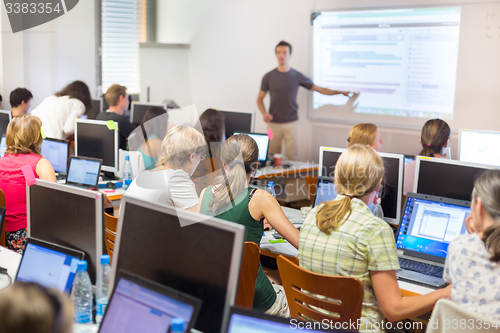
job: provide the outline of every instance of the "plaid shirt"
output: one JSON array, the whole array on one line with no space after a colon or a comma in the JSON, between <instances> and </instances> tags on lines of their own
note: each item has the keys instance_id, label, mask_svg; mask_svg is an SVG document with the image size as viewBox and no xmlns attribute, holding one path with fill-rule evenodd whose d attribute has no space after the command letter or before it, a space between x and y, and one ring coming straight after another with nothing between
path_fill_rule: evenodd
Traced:
<instances>
[{"instance_id":1,"label":"plaid shirt","mask_svg":"<svg viewBox=\"0 0 500 333\"><path fill-rule=\"evenodd\" d=\"M367 323L380 322L383 318L375 298L369 271L399 270L399 266L394 237L391 229L385 221L375 217L366 205L360 199L352 198L351 203L352 211L348 219L343 219L338 228L328 235L320 230L316 223L316 214L324 205L315 206L306 217L300 231L299 246L299 263L302 268L318 273L329 275L336 275L356 277L362 282L364 289L364 297L361 317ZM360 331L378 332L374 330L362 330ZM335 200L343 198L340 194Z\"/></svg>"}]
</instances>

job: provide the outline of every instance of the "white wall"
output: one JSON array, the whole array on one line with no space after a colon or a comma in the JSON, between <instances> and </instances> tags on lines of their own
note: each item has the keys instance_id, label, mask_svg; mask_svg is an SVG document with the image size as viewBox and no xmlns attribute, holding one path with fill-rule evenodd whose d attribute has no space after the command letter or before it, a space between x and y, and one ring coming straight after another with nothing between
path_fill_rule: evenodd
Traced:
<instances>
[{"instance_id":1,"label":"white wall","mask_svg":"<svg viewBox=\"0 0 500 333\"><path fill-rule=\"evenodd\" d=\"M67 84L75 80L83 80L89 87L92 95L94 94L96 82L95 77L96 70L95 53L95 2L91 0L79 1L75 8L55 20L23 32L12 33L4 5L0 6L2 30L1 51L2 55L1 68L1 74L3 83L0 87L1 94L4 98L4 109L10 109L8 98L11 91L18 87L25 87L31 91L34 96L32 107L36 106L46 97L61 89Z\"/></svg>"}]
</instances>

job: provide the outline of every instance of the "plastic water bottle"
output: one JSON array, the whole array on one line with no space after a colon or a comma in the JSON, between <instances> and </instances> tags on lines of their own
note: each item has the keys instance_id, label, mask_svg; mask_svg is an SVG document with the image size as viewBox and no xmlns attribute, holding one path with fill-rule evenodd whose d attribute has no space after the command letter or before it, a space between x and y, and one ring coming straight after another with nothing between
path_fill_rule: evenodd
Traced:
<instances>
[{"instance_id":1,"label":"plastic water bottle","mask_svg":"<svg viewBox=\"0 0 500 333\"><path fill-rule=\"evenodd\" d=\"M100 325L106 310L107 306L109 302L108 295L108 291L111 273L110 262L110 255L102 255L100 259L100 263L101 263L97 278L96 303L96 324Z\"/></svg>"},{"instance_id":2,"label":"plastic water bottle","mask_svg":"<svg viewBox=\"0 0 500 333\"><path fill-rule=\"evenodd\" d=\"M71 295L71 300L73 307L75 316L74 317L74 322L79 324L77 330L75 326L75 332L86 332L86 326L92 324L92 285L87 269L87 263L84 259L78 262L77 273L74 280Z\"/></svg>"},{"instance_id":3,"label":"plastic water bottle","mask_svg":"<svg viewBox=\"0 0 500 333\"><path fill-rule=\"evenodd\" d=\"M183 333L184 331L185 322L183 318L176 317L172 319L171 324L170 333Z\"/></svg>"},{"instance_id":4,"label":"plastic water bottle","mask_svg":"<svg viewBox=\"0 0 500 333\"><path fill-rule=\"evenodd\" d=\"M276 198L276 194L274 186L274 182L273 181L269 181L267 184L267 192L268 192L275 198Z\"/></svg>"},{"instance_id":5,"label":"plastic water bottle","mask_svg":"<svg viewBox=\"0 0 500 333\"><path fill-rule=\"evenodd\" d=\"M131 167L130 157L128 154L126 157L125 155L125 160L123 166L123 189L126 190L127 190L131 183L133 178L132 165Z\"/></svg>"}]
</instances>

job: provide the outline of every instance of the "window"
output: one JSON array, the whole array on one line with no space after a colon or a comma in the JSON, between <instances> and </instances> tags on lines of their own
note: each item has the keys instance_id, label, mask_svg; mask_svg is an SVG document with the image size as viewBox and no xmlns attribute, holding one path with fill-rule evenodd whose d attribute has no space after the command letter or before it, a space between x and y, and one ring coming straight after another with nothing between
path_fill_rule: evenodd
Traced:
<instances>
[{"instance_id":1,"label":"window","mask_svg":"<svg viewBox=\"0 0 500 333\"><path fill-rule=\"evenodd\" d=\"M129 94L138 94L140 89L139 56L139 43L146 41L146 0L102 0L101 9L101 23L102 87L103 94L112 84L117 83L126 86Z\"/></svg>"}]
</instances>

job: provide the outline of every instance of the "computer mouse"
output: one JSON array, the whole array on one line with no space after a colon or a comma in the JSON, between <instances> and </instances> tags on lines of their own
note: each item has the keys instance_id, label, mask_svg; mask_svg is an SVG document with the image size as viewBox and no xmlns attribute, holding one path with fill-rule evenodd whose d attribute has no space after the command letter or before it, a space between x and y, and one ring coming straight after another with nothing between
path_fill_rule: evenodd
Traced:
<instances>
[{"instance_id":1,"label":"computer mouse","mask_svg":"<svg viewBox=\"0 0 500 333\"><path fill-rule=\"evenodd\" d=\"M106 185L107 188L114 189L116 188L114 183L112 182L107 182Z\"/></svg>"}]
</instances>

